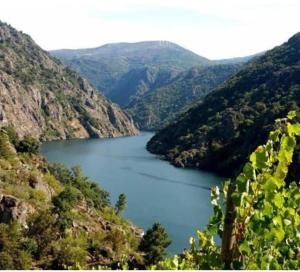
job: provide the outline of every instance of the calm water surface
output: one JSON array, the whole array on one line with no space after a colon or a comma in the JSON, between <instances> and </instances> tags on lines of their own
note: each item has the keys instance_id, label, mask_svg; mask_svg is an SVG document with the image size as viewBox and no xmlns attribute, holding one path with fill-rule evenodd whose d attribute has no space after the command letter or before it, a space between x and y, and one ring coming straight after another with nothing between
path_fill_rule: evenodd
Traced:
<instances>
[{"instance_id":1,"label":"calm water surface","mask_svg":"<svg viewBox=\"0 0 300 272\"><path fill-rule=\"evenodd\" d=\"M124 192L127 196L128 204L124 215L136 224L145 229L149 228L155 222L161 222L167 230L173 242L169 249L170 253L178 253L188 246L189 237L195 236L195 229L207 225L208 217L211 213L211 208L209 199L210 193L209 189L214 185L220 184L221 178L212 174L194 170L175 168L167 162L148 152L145 148L146 143L154 134L143 131L139 136L108 139L70 140L47 142L42 145L42 153L51 161L61 162L70 167L80 165L87 176L96 181L106 190L110 192L112 204L116 201L120 193Z\"/></svg>"}]
</instances>

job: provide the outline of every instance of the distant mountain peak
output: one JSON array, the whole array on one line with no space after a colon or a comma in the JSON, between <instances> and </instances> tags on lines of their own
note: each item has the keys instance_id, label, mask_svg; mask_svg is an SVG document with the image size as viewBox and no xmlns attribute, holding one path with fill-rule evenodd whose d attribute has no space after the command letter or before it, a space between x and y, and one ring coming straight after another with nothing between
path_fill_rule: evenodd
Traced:
<instances>
[{"instance_id":1,"label":"distant mountain peak","mask_svg":"<svg viewBox=\"0 0 300 272\"><path fill-rule=\"evenodd\" d=\"M149 82L142 82L144 79L143 71L152 68L161 70L161 74L164 82L168 81L165 77L166 76L165 70L169 71L170 79L176 74L194 66L210 65L210 60L194 53L174 43L162 39L157 41L145 41L129 43L109 43L99 47L86 49L68 50L57 50L49 52L58 58L67 65L79 72L90 80L98 89L102 91L111 99L117 102L114 98L121 92L119 82L128 82L129 77L133 80L132 76L142 76L141 81L135 80L138 86L129 85L133 89L128 92L145 92L146 90L136 90L139 88L145 89L142 85L147 85ZM145 86L146 89L149 87Z\"/></svg>"}]
</instances>

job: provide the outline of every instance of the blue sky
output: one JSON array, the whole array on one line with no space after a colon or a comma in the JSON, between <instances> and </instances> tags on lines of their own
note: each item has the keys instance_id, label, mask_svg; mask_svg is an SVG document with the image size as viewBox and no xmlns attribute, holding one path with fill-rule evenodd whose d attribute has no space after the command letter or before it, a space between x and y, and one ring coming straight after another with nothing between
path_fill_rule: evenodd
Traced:
<instances>
[{"instance_id":1,"label":"blue sky","mask_svg":"<svg viewBox=\"0 0 300 272\"><path fill-rule=\"evenodd\" d=\"M0 0L0 19L25 32L32 36L34 40L46 50L65 48L81 48L94 47L113 42L134 42L148 40L166 40L177 43L199 54L212 59L224 58L248 55L268 49L280 44L300 30L300 0L295 0Z\"/></svg>"}]
</instances>

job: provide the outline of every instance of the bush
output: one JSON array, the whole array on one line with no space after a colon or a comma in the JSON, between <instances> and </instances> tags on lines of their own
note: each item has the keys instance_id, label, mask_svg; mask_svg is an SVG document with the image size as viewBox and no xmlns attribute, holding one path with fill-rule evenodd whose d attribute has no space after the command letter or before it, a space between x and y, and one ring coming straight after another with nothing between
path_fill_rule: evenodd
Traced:
<instances>
[{"instance_id":1,"label":"bush","mask_svg":"<svg viewBox=\"0 0 300 272\"><path fill-rule=\"evenodd\" d=\"M69 236L63 239L61 239L54 243L53 250L53 259L51 267L53 269L76 269L84 267L86 264L86 258L88 254L87 251L87 241L85 236L81 235L80 237L75 237Z\"/></svg>"},{"instance_id":2,"label":"bush","mask_svg":"<svg viewBox=\"0 0 300 272\"><path fill-rule=\"evenodd\" d=\"M30 136L26 136L21 140L20 140L16 148L18 152L27 153L38 154L40 151L40 142L34 138Z\"/></svg>"},{"instance_id":3,"label":"bush","mask_svg":"<svg viewBox=\"0 0 300 272\"><path fill-rule=\"evenodd\" d=\"M4 157L3 158L8 160L14 158L15 156L14 150L13 149L10 144L8 135L4 132L0 132L0 157Z\"/></svg>"},{"instance_id":4,"label":"bush","mask_svg":"<svg viewBox=\"0 0 300 272\"><path fill-rule=\"evenodd\" d=\"M72 210L78 202L82 197L81 193L75 188L71 186L67 186L64 191L62 191L59 195L55 196L52 200L53 206L54 204L53 212L58 214L58 218L57 220L59 227L60 231L64 232L63 231L72 226L73 220Z\"/></svg>"},{"instance_id":5,"label":"bush","mask_svg":"<svg viewBox=\"0 0 300 272\"><path fill-rule=\"evenodd\" d=\"M0 258L0 269L2 270L11 269L15 270L22 269L27 269L31 268L31 264L32 260L30 252L26 251L25 241L22 239L23 235L21 226L15 222L10 224L0 224L0 251L1 249Z\"/></svg>"},{"instance_id":6,"label":"bush","mask_svg":"<svg viewBox=\"0 0 300 272\"><path fill-rule=\"evenodd\" d=\"M97 208L102 208L110 204L109 197L109 193L100 188L96 183L92 182L88 178L83 175L80 167L78 165L70 170L63 165L57 163L49 165L49 170L52 175L63 184L67 184L72 186L78 189L82 194L87 202L89 206Z\"/></svg>"},{"instance_id":7,"label":"bush","mask_svg":"<svg viewBox=\"0 0 300 272\"><path fill-rule=\"evenodd\" d=\"M4 132L5 131L9 138L9 141L16 147L17 147L19 143L19 139L18 135L15 130L12 126L6 126L8 127L3 127Z\"/></svg>"}]
</instances>

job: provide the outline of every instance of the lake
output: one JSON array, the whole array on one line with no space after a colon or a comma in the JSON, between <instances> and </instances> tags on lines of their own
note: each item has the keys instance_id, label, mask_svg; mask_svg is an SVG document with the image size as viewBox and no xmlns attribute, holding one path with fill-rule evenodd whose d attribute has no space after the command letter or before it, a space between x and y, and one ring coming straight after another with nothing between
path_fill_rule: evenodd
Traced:
<instances>
[{"instance_id":1,"label":"lake","mask_svg":"<svg viewBox=\"0 0 300 272\"><path fill-rule=\"evenodd\" d=\"M210 203L210 187L220 184L221 178L213 174L196 170L176 168L166 161L160 160L157 156L150 153L145 148L146 144L153 134L149 132L143 132L137 136L107 139L69 140L46 142L42 144L42 152L49 161L63 163L69 167L80 165L85 175L98 182L106 190L110 193L112 203L115 203L120 193L126 193L128 205L123 215L139 226L146 230L155 222L161 223L167 230L173 242L168 249L170 253L178 253L188 246L188 241L191 236L195 236L196 229L204 227L208 223L208 218L212 211Z\"/></svg>"}]
</instances>

